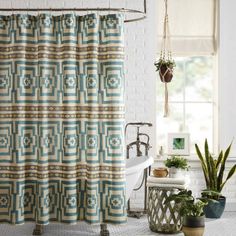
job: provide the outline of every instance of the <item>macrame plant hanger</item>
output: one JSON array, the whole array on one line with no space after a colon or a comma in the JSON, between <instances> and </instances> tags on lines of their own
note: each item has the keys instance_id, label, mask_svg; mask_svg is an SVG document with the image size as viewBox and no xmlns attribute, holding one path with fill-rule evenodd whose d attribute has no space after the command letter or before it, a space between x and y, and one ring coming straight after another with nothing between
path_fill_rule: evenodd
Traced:
<instances>
[{"instance_id":1,"label":"macrame plant hanger","mask_svg":"<svg viewBox=\"0 0 236 236\"><path fill-rule=\"evenodd\" d=\"M161 80L164 84L165 94L164 113L164 117L168 117L169 113L168 94L168 87L167 83L168 83L172 80L173 74L173 68L175 64L172 58L171 48L170 39L169 20L168 19L168 0L164 0L165 4L165 12L163 30L163 36L161 45L161 49L159 61L160 65L159 70L159 75Z\"/></svg>"}]
</instances>

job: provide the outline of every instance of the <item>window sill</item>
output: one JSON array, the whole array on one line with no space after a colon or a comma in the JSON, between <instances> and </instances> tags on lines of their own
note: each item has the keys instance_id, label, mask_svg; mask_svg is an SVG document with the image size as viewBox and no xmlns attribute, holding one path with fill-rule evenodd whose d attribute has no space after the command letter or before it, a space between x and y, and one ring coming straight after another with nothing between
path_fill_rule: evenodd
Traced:
<instances>
[{"instance_id":1,"label":"window sill","mask_svg":"<svg viewBox=\"0 0 236 236\"><path fill-rule=\"evenodd\" d=\"M191 155L184 157L188 160L190 167L190 168L194 169L195 168L201 168L201 165L199 160L197 156L195 155ZM162 156L157 155L152 166L154 168L160 167L164 167L164 162L169 156L166 155ZM227 161L226 166L226 168L228 168L232 167L232 164L236 163L236 156L230 156Z\"/></svg>"}]
</instances>

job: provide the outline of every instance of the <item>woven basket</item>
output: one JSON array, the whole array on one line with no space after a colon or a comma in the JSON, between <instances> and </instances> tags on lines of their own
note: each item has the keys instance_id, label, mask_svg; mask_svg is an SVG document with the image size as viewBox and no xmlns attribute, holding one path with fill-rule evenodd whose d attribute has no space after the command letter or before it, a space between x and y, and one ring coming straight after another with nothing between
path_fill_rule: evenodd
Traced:
<instances>
[{"instance_id":1,"label":"woven basket","mask_svg":"<svg viewBox=\"0 0 236 236\"><path fill-rule=\"evenodd\" d=\"M165 204L164 203L168 196L169 196L178 189L174 188L154 187L149 187L148 209L147 211L148 217L149 227L151 231L161 233L167 233L172 234L180 232L180 231L182 227L182 222L181 217L179 213L179 205L174 203L175 202L169 202Z\"/></svg>"}]
</instances>

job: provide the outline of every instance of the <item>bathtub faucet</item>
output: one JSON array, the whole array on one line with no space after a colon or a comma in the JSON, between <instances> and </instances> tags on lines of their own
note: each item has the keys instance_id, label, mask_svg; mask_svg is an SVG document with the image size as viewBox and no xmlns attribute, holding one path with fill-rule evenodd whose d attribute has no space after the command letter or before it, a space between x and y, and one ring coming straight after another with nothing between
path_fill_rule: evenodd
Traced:
<instances>
[{"instance_id":1,"label":"bathtub faucet","mask_svg":"<svg viewBox=\"0 0 236 236\"><path fill-rule=\"evenodd\" d=\"M129 151L134 147L132 146L136 146L136 150L137 156L141 156L143 155L141 150L141 146L144 146L145 148L145 155L148 155L148 151L151 147L149 143L150 138L148 134L144 133L140 133L140 128L144 126L146 126L151 127L152 125L151 123L143 122L129 122L131 123L127 123L125 127L125 136L126 138L127 130L128 126L135 126L137 128L136 139L135 141L128 144L127 147L127 160L129 157ZM146 142L140 141L140 137L142 136L145 136L147 138Z\"/></svg>"},{"instance_id":2,"label":"bathtub faucet","mask_svg":"<svg viewBox=\"0 0 236 236\"><path fill-rule=\"evenodd\" d=\"M153 125L151 123L141 122L132 122L127 124L125 127L125 137L126 139L126 135L128 126L133 126L137 128L136 139L136 140L130 143L126 146L126 150L127 154L126 153L126 158L129 159L130 155L130 149L132 149L135 145L136 149L136 156L138 157L143 156L143 154L141 150L142 145L143 146L145 150L145 156L148 156L148 152L151 147L149 142L150 138L148 134L144 133L140 133L140 128L144 126L152 127L151 126ZM141 215L146 213L147 209L147 192L148 194L147 187L147 178L150 174L150 166L149 168L145 168L143 172L143 176L141 182L138 187L132 190L134 191L138 191L143 185L144 187L144 206L143 210L131 210L130 207L130 199L128 202L127 211L129 216L140 218ZM139 138L141 137L145 137L147 139L143 141Z\"/></svg>"}]
</instances>

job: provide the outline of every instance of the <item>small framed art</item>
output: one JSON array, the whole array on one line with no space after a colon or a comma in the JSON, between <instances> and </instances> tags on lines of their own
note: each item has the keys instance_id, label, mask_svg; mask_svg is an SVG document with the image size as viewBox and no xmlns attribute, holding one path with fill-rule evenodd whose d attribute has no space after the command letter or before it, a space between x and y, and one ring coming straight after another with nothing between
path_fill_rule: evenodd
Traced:
<instances>
[{"instance_id":1,"label":"small framed art","mask_svg":"<svg viewBox=\"0 0 236 236\"><path fill-rule=\"evenodd\" d=\"M190 137L189 133L169 133L168 136L168 155L189 155L190 153Z\"/></svg>"}]
</instances>

